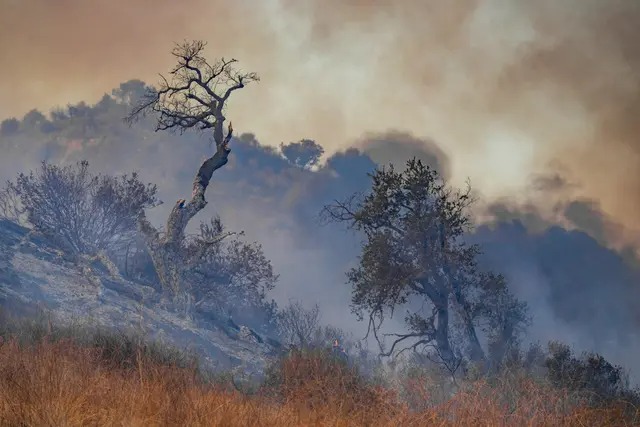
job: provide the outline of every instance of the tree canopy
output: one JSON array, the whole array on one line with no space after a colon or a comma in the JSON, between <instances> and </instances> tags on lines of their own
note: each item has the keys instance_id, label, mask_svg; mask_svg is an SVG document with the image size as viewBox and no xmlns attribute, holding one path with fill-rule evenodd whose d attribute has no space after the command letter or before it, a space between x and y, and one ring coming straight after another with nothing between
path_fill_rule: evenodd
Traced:
<instances>
[{"instance_id":1,"label":"tree canopy","mask_svg":"<svg viewBox=\"0 0 640 427\"><path fill-rule=\"evenodd\" d=\"M474 361L483 361L487 358L477 330L482 329L493 342L509 343L515 340L518 332L526 322L526 306L511 295L502 276L480 270L476 260L481 248L466 243L464 237L472 225L467 209L472 202L470 186L463 191L450 188L437 172L416 159L411 159L403 172L396 172L393 167L379 169L371 175L372 183L371 191L363 196L355 195L345 201L326 206L324 212L330 220L345 222L365 235L365 240L358 266L347 272L348 282L352 287L352 308L361 319L368 317L370 329L383 346L383 340L378 333L384 319L399 309L406 309L405 321L408 331L386 335L393 338L390 349L383 355L391 355L408 349L435 353L439 360L453 368L465 356Z\"/></svg>"}]
</instances>

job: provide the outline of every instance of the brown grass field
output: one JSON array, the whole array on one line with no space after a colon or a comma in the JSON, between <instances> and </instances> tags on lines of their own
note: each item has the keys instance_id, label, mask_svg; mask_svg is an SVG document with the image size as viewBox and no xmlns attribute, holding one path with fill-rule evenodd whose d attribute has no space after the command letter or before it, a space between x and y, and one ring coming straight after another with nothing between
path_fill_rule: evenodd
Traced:
<instances>
[{"instance_id":1,"label":"brown grass field","mask_svg":"<svg viewBox=\"0 0 640 427\"><path fill-rule=\"evenodd\" d=\"M401 404L397 395L388 388L372 385L347 366L317 355L293 355L281 361L271 379L255 392L246 395L219 382L203 381L194 368L170 366L154 361L140 352L126 364L114 352L108 353L98 347L77 344L67 339L50 342L46 339L34 344L21 344L11 337L0 342L0 426L339 426L615 426L634 425L629 417L629 408L620 403L597 409L576 403L569 404L566 393L523 379L509 381L497 386L477 381L461 389L454 397L441 402L431 402L430 388L424 379L414 378L403 383L404 394L410 397Z\"/></svg>"}]
</instances>

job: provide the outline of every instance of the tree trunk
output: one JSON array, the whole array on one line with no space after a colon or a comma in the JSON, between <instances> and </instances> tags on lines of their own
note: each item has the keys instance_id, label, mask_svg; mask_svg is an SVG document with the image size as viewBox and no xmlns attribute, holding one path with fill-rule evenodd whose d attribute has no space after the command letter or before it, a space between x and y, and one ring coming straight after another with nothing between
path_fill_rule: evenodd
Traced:
<instances>
[{"instance_id":1,"label":"tree trunk","mask_svg":"<svg viewBox=\"0 0 640 427\"><path fill-rule=\"evenodd\" d=\"M437 314L437 321L435 335L437 348L439 353L439 355L447 367L452 367L455 363L455 356L450 344L449 333L449 311L448 300L446 296L440 296L437 300L432 300L435 306Z\"/></svg>"},{"instance_id":2,"label":"tree trunk","mask_svg":"<svg viewBox=\"0 0 640 427\"><path fill-rule=\"evenodd\" d=\"M434 306L436 310L435 339L437 352L442 361L447 367L451 367L455 365L455 356L450 343L449 332L449 291L445 281L441 279L436 279L436 282L432 284L428 279L423 277L420 281L421 291Z\"/></svg>"},{"instance_id":3,"label":"tree trunk","mask_svg":"<svg viewBox=\"0 0 640 427\"><path fill-rule=\"evenodd\" d=\"M469 355L472 362L482 362L486 361L486 357L478 338L475 326L471 317L469 305L456 284L455 289L454 296L459 308L464 327L465 334L469 345L470 353Z\"/></svg>"},{"instance_id":4,"label":"tree trunk","mask_svg":"<svg viewBox=\"0 0 640 427\"><path fill-rule=\"evenodd\" d=\"M182 199L178 200L171 210L167 222L165 235L161 238L159 232L147 220L144 211L141 211L138 217L138 228L143 236L162 286L164 290L168 290L175 296L185 290L184 271L192 261L188 257L184 248L185 230L190 220L208 204L205 198L205 193L214 172L225 165L228 161L229 150L228 145L232 135L232 129L230 124L228 134L223 140L216 138L216 153L202 163L193 181L193 190L189 201ZM214 131L215 136L222 135L222 124L221 121Z\"/></svg>"},{"instance_id":5,"label":"tree trunk","mask_svg":"<svg viewBox=\"0 0 640 427\"><path fill-rule=\"evenodd\" d=\"M456 358L450 344L449 333L449 313L448 308L437 308L436 344L438 349L439 355L447 369L452 369L456 364Z\"/></svg>"},{"instance_id":6,"label":"tree trunk","mask_svg":"<svg viewBox=\"0 0 640 427\"><path fill-rule=\"evenodd\" d=\"M465 311L463 316L463 320L465 324L465 329L467 337L470 347L470 359L474 362L482 362L486 361L485 353L480 344L476 331L475 327L469 316L467 311Z\"/></svg>"},{"instance_id":7,"label":"tree trunk","mask_svg":"<svg viewBox=\"0 0 640 427\"><path fill-rule=\"evenodd\" d=\"M470 349L470 359L474 362L482 362L486 361L485 353L480 344L470 312L470 307L464 295L460 282L454 278L449 264L446 260L442 268L450 284L452 292L459 309L464 326L464 331L467 338Z\"/></svg>"}]
</instances>

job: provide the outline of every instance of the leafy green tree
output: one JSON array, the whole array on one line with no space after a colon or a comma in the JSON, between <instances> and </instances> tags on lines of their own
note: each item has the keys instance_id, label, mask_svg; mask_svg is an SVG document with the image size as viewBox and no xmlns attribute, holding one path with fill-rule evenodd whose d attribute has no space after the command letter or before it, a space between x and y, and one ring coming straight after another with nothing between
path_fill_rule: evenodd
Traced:
<instances>
[{"instance_id":1,"label":"leafy green tree","mask_svg":"<svg viewBox=\"0 0 640 427\"><path fill-rule=\"evenodd\" d=\"M372 190L364 197L352 196L349 200L324 207L324 213L329 220L344 222L364 234L365 240L358 266L349 271L347 276L352 288L352 307L360 319L368 318L370 329L384 348L379 332L384 319L400 309L406 309L405 323L409 331L385 335L393 338L390 349L382 354L389 356L405 350L426 351L430 350L450 369L455 369L464 356L475 362L487 361L486 353L480 343L479 329L483 329L492 341L510 342L515 340L519 331L526 322L526 307L512 296L501 276L480 271L477 264L478 246L464 243L465 234L471 227L471 221L466 211L472 202L469 186L464 192L449 188L436 171L414 159L407 162L407 167L401 174L392 167L379 169L372 176Z\"/></svg>"}]
</instances>

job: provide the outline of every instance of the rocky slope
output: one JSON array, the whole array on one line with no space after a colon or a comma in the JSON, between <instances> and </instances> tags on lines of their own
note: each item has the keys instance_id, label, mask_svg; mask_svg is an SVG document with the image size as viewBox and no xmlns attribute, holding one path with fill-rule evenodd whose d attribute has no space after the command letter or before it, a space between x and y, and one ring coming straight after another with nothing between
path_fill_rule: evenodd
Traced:
<instances>
[{"instance_id":1,"label":"rocky slope","mask_svg":"<svg viewBox=\"0 0 640 427\"><path fill-rule=\"evenodd\" d=\"M10 221L0 220L0 307L7 309L37 307L47 310L60 322L85 322L90 325L104 326L121 330L134 330L144 333L151 338L165 341L182 348L187 348L200 354L208 366L218 369L241 369L250 374L260 374L268 360L277 351L278 343L260 335L245 326L236 324L230 318L204 319L196 315L186 316L179 315L162 307L158 302L156 291L148 286L122 278L107 260L86 258L79 260L71 260L40 237L30 234L28 230Z\"/></svg>"}]
</instances>

